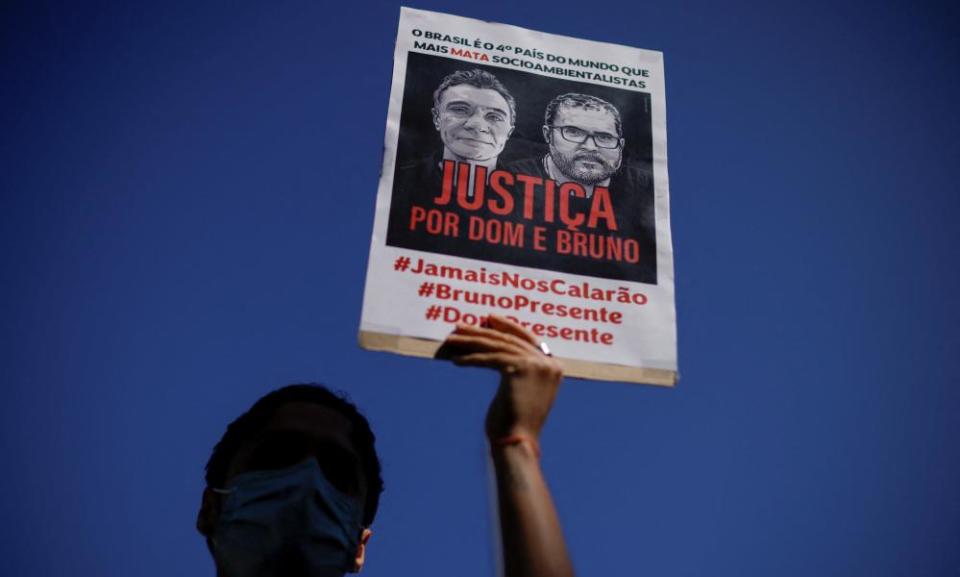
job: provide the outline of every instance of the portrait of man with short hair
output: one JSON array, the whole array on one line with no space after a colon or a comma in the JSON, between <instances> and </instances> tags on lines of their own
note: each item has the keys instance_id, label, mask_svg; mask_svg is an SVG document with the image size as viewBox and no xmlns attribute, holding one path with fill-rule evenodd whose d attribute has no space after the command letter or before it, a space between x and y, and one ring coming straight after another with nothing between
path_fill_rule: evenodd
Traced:
<instances>
[{"instance_id":1,"label":"portrait of man with short hair","mask_svg":"<svg viewBox=\"0 0 960 577\"><path fill-rule=\"evenodd\" d=\"M591 205L595 190L600 186L607 190L616 213L617 229L604 232L623 238L635 239L645 255L641 262L629 267L603 263L591 263L580 269L593 271L612 278L624 278L651 283L656 283L655 214L653 199L653 176L650 168L624 160L624 152L628 143L620 111L617 106L598 96L567 91L554 97L545 106L541 134L547 146L546 153L536 157L515 160L507 164L508 170L556 182L558 188L568 182L577 183L583 189L582 197L570 192L566 200L570 205L584 207ZM544 254L540 259L545 266L554 270L571 270L572 259L564 255Z\"/></svg>"},{"instance_id":2,"label":"portrait of man with short hair","mask_svg":"<svg viewBox=\"0 0 960 577\"><path fill-rule=\"evenodd\" d=\"M397 162L395 169L390 219L388 225L387 243L433 252L457 252L475 250L474 243L463 235L415 235L409 231L410 212L413 207L432 208L442 188L443 162L448 160L471 165L470 193L473 185L472 171L483 166L489 173L502 167L500 157L515 128L517 117L517 106L513 95L493 73L479 68L458 68L446 74L432 91L432 105L421 104L417 114L409 113L405 118L419 118L418 123L401 123L401 138L407 135L422 145L413 145L414 153ZM424 137L432 134L432 140L439 140L439 146L430 144ZM425 111L429 111L430 128L423 122ZM444 211L457 211L457 206L444 206ZM467 215L460 222L466 222Z\"/></svg>"},{"instance_id":3,"label":"portrait of man with short hair","mask_svg":"<svg viewBox=\"0 0 960 577\"><path fill-rule=\"evenodd\" d=\"M619 110L611 104L597 97L583 94L569 93L554 98L548 105L545 112L545 123L542 129L544 138L549 146L549 154L544 157L544 170L547 176L558 183L573 181L582 184L588 197L592 196L594 186L608 186L611 178L620 168L622 161L622 152L625 144Z\"/></svg>"},{"instance_id":4,"label":"portrait of man with short hair","mask_svg":"<svg viewBox=\"0 0 960 577\"><path fill-rule=\"evenodd\" d=\"M432 114L434 125L440 136L443 144L442 159L478 164L491 169L496 167L498 158L513 131L516 120L516 105L513 97L492 73L478 69L456 71L445 78L434 92Z\"/></svg>"}]
</instances>

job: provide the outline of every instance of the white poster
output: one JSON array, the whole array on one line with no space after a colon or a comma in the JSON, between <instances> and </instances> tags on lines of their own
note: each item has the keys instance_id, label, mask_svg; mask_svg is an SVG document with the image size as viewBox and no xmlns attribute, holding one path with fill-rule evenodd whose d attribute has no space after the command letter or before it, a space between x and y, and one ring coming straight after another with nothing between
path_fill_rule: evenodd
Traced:
<instances>
[{"instance_id":1,"label":"white poster","mask_svg":"<svg viewBox=\"0 0 960 577\"><path fill-rule=\"evenodd\" d=\"M667 167L663 60L660 52L553 35L521 28L402 7L397 40L383 158L361 319L360 344L366 348L430 357L457 322L477 324L490 312L515 319L544 340L570 376L669 385L677 380L675 301Z\"/></svg>"}]
</instances>

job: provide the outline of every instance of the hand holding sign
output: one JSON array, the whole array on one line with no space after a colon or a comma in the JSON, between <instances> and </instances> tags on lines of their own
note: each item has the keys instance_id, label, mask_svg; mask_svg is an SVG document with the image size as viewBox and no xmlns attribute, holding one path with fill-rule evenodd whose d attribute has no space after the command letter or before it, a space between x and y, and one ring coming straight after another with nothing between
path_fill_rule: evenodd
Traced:
<instances>
[{"instance_id":1,"label":"hand holding sign","mask_svg":"<svg viewBox=\"0 0 960 577\"><path fill-rule=\"evenodd\" d=\"M539 464L539 436L557 394L562 377L560 364L540 348L538 339L530 332L507 318L490 315L484 326L458 325L437 352L437 357L449 359L458 365L494 368L501 373L500 385L487 413L486 431L491 443L496 479L505 573L507 577L573 577L573 568L566 547L556 510Z\"/></svg>"},{"instance_id":2,"label":"hand holding sign","mask_svg":"<svg viewBox=\"0 0 960 577\"><path fill-rule=\"evenodd\" d=\"M527 437L536 441L556 396L562 376L560 364L541 350L538 340L532 333L506 318L490 314L485 328L459 324L438 351L437 358L448 358L458 365L494 368L501 373L500 387L490 406L486 421L486 431L490 441L516 437Z\"/></svg>"}]
</instances>

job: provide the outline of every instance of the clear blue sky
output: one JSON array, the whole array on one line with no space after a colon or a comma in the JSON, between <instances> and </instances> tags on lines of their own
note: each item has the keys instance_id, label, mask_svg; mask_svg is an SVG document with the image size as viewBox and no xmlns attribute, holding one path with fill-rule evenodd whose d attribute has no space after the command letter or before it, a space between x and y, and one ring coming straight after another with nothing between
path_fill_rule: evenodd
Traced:
<instances>
[{"instance_id":1,"label":"clear blue sky","mask_svg":"<svg viewBox=\"0 0 960 577\"><path fill-rule=\"evenodd\" d=\"M496 380L492 374L358 349L356 342L399 8L387 3L84 2L61 6L6 1L0 9L0 200L2 358L0 548L3 575L213 576L213 567L194 525L206 457L227 423L264 392L292 381L320 381L347 391L365 410L378 434L387 485L365 576L427 575L488 576L494 572L481 419ZM733 576L960 575L960 249L958 185L960 178L960 13L955 2L532 2L413 3L414 6L665 52L681 382L675 390L576 380L565 384L543 439L544 460L580 575Z\"/></svg>"}]
</instances>

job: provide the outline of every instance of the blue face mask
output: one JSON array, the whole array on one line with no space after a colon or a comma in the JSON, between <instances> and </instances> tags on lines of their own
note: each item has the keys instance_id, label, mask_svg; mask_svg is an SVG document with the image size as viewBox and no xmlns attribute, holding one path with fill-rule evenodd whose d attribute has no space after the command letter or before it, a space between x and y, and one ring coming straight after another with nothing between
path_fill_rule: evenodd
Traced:
<instances>
[{"instance_id":1,"label":"blue face mask","mask_svg":"<svg viewBox=\"0 0 960 577\"><path fill-rule=\"evenodd\" d=\"M310 458L292 467L278 470L251 472L235 476L232 488L214 491L227 495L218 524L211 537L213 553L222 572L229 577L321 577L340 576L353 568L361 530L360 506L357 502L331 485L324 475L316 459Z\"/></svg>"}]
</instances>

